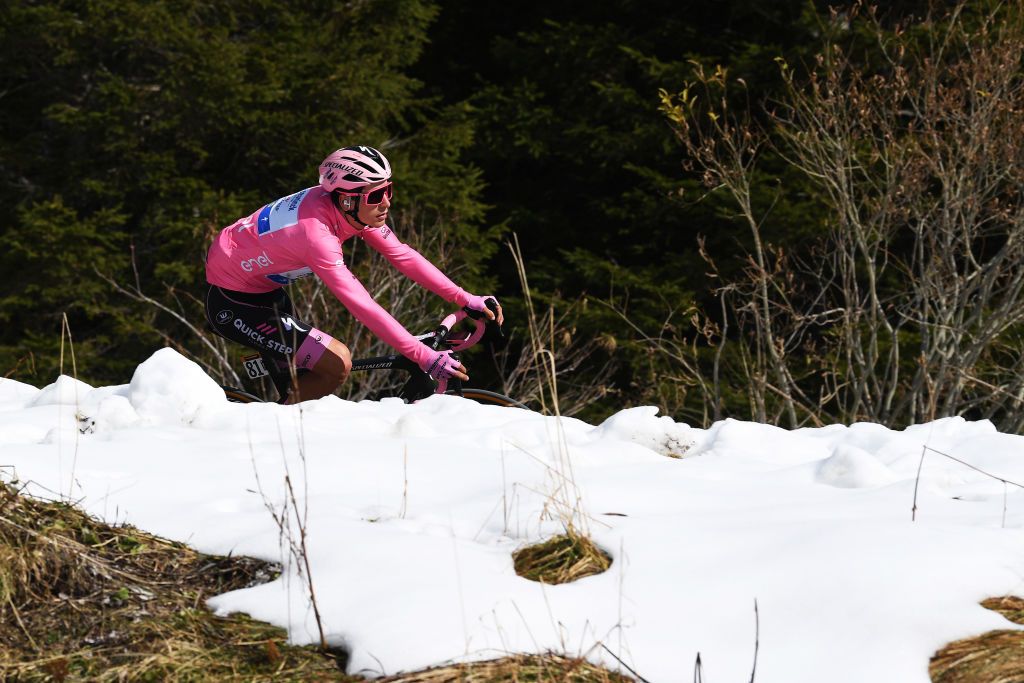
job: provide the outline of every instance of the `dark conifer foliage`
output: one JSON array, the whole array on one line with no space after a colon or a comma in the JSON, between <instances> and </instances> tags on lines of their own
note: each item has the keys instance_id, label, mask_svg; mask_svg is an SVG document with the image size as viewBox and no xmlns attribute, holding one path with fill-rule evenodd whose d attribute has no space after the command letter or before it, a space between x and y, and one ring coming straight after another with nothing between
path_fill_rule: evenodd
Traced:
<instances>
[{"instance_id":1,"label":"dark conifer foliage","mask_svg":"<svg viewBox=\"0 0 1024 683\"><path fill-rule=\"evenodd\" d=\"M6 210L0 229L0 269L5 275L0 298L0 366L4 374L35 383L51 382L57 369L63 314L68 316L84 380L127 382L132 368L162 343L193 345L197 342L172 319L114 292L103 276L125 284L138 282L144 292L178 305L201 326L201 309L188 303L202 290L202 257L211 232L275 198L316 183L316 164L335 147L363 142L387 148L397 166L405 202L428 222L459 214L461 240L470 242L467 259L488 253L474 227L479 221L478 182L457 158L467 136L465 120L457 110L428 106L407 69L418 59L437 9L422 0L380 0L368 3L98 0L94 2L30 2L7 5L0 12L0 194Z\"/></svg>"},{"instance_id":2,"label":"dark conifer foliage","mask_svg":"<svg viewBox=\"0 0 1024 683\"><path fill-rule=\"evenodd\" d=\"M726 65L750 84L752 96L766 99L779 84L776 56L797 57L808 48L816 21L805 1L781 0L773 2L687 2L443 3L428 47L414 71L445 101L464 100L471 104L477 131L469 158L484 171L490 220L518 233L534 286L564 306L581 295L615 300L647 327L657 329L671 307L683 311L709 287L697 246L700 235L717 247L732 250L744 232L733 229L733 213L715 200L698 201L705 193L698 178L684 170L683 154L659 109L658 89L687 80L693 61ZM587 336L610 334L620 342L616 353L625 361L617 379L620 401L649 400L635 385L650 382L639 370L645 363L627 347L635 333L607 308L594 306L581 310L575 332ZM779 206L783 230L806 221L798 204ZM515 289L515 277L506 264L497 263L505 289Z\"/></svg>"},{"instance_id":3,"label":"dark conifer foliage","mask_svg":"<svg viewBox=\"0 0 1024 683\"><path fill-rule=\"evenodd\" d=\"M609 356L619 363L607 402L591 407L592 418L636 402L655 402L659 375L678 371L657 360L630 325L603 303L619 308L648 332L672 334L692 306L716 316L709 270L697 250L700 238L716 256L720 277L742 270L747 235L728 200L708 190L690 166L661 107L660 88L676 89L692 77L694 64L721 65L746 84L748 104L761 105L782 91L777 57L798 68L812 57L823 35L826 4L801 0L744 1L649 0L477 3L448 0L376 0L365 2L197 0L35 0L0 7L0 198L7 210L0 227L0 373L39 385L52 381L60 361L62 320L66 314L85 381L109 383L128 382L132 368L165 343L199 354L202 346L180 319L117 292L110 281L133 286L202 327L203 252L215 231L273 199L316 182L315 164L334 147L367 142L386 151L396 170L398 220L421 231L445 231L438 248L462 285L502 295L512 327L522 322L518 276L501 239L514 231L520 239L535 299L573 312L562 331L576 340L600 340L606 355L573 369L572 382L584 386ZM771 216L762 229L772 244L795 244L823 229L825 210L806 180L768 153L752 200ZM926 2L892 4L894 14L918 13Z\"/></svg>"}]
</instances>

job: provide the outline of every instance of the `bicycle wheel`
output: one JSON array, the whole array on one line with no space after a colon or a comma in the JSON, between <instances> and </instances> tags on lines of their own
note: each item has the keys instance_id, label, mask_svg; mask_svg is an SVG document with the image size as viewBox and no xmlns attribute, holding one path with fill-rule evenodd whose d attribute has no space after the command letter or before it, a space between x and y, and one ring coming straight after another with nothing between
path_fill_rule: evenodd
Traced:
<instances>
[{"instance_id":1,"label":"bicycle wheel","mask_svg":"<svg viewBox=\"0 0 1024 683\"><path fill-rule=\"evenodd\" d=\"M529 408L524 404L507 396L486 390L473 388L463 388L461 393L462 397L472 400L485 405L495 405L503 407L514 407L529 410ZM455 392L450 390L449 395L459 395Z\"/></svg>"},{"instance_id":2,"label":"bicycle wheel","mask_svg":"<svg viewBox=\"0 0 1024 683\"><path fill-rule=\"evenodd\" d=\"M256 395L235 387L226 386L222 386L222 388L228 401L235 403L242 403L265 402L262 398Z\"/></svg>"}]
</instances>

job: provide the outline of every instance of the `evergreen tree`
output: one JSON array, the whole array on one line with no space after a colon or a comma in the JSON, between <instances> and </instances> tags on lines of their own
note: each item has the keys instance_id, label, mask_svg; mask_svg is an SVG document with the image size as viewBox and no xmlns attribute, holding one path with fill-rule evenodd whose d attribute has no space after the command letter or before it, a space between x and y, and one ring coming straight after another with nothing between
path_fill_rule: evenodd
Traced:
<instances>
[{"instance_id":1,"label":"evergreen tree","mask_svg":"<svg viewBox=\"0 0 1024 683\"><path fill-rule=\"evenodd\" d=\"M0 269L7 276L0 294L0 369L16 378L43 384L53 379L59 357L61 321L66 312L79 350L79 373L88 381L127 382L132 368L162 343L197 348L186 329L151 306L123 296L108 280L161 300L201 326L202 314L195 301L203 286L202 257L212 232L273 199L316 183L316 165L331 149L348 144L372 143L394 153L403 204L428 224L450 224L457 215L464 254L474 273L489 252L480 230L479 174L458 158L472 134L460 107L436 107L417 92L421 84L406 72L419 56L436 9L426 0L381 0L371 3L168 0L149 1L52 1L9 5L0 13L0 197L10 209L0 236L9 247L0 253Z\"/></svg>"},{"instance_id":2,"label":"evergreen tree","mask_svg":"<svg viewBox=\"0 0 1024 683\"><path fill-rule=\"evenodd\" d=\"M766 97L780 84L774 58L806 49L814 26L804 1L695 3L669 1L592 3L443 4L430 48L417 68L422 78L441 71L455 77L433 81L434 92L449 101L465 100L472 106L478 131L470 158L483 169L487 182L486 201L494 207L487 217L518 234L535 294L566 307L580 296L600 298L625 311L635 323L652 334L673 333L665 322L669 311L676 311L674 325L686 325L684 313L712 287L698 251L698 236L705 236L718 254L746 236L735 227L734 210L723 200L697 201L706 194L699 177L683 172L683 156L659 107L658 89L685 80L695 61L726 64L749 83L753 96ZM659 377L669 370L653 360L647 343L636 344L636 331L604 305L575 306L576 324L567 326L578 336L593 338L611 335L621 367L616 398L591 411L595 418L626 403L658 401ZM798 191L777 205L778 231L796 234L815 223ZM509 258L500 263L504 291L511 293L519 289ZM771 203L777 193L763 192L758 201ZM576 382L587 382L587 367L581 367ZM722 264L724 268L741 268L739 262Z\"/></svg>"}]
</instances>

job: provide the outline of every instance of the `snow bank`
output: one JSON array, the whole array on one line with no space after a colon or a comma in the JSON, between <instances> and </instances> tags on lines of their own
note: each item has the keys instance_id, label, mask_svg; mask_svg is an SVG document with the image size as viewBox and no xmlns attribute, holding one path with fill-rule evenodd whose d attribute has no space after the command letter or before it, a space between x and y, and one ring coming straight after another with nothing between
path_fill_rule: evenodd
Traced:
<instances>
[{"instance_id":1,"label":"snow bank","mask_svg":"<svg viewBox=\"0 0 1024 683\"><path fill-rule=\"evenodd\" d=\"M154 424L194 424L203 412L215 411L226 406L226 399L222 389L194 362L184 357L171 348L163 348L155 353L147 360L138 366L129 386L128 397L131 405L141 418Z\"/></svg>"},{"instance_id":2,"label":"snow bank","mask_svg":"<svg viewBox=\"0 0 1024 683\"><path fill-rule=\"evenodd\" d=\"M14 380L4 378L0 378L0 411L9 407L20 407L32 402L40 392L40 389Z\"/></svg>"},{"instance_id":3,"label":"snow bank","mask_svg":"<svg viewBox=\"0 0 1024 683\"><path fill-rule=\"evenodd\" d=\"M657 417L658 408L654 406L643 406L626 409L613 414L592 431L592 438L596 441L611 438L615 438L641 445L657 453L671 457L683 457L697 443L704 430L695 430L685 424L675 422L671 417L665 416Z\"/></svg>"},{"instance_id":4,"label":"snow bank","mask_svg":"<svg viewBox=\"0 0 1024 683\"><path fill-rule=\"evenodd\" d=\"M91 386L74 378L62 374L54 383L45 387L35 396L30 405L35 406L59 405L78 406L87 394L94 390Z\"/></svg>"},{"instance_id":5,"label":"snow bank","mask_svg":"<svg viewBox=\"0 0 1024 683\"><path fill-rule=\"evenodd\" d=\"M816 469L816 477L819 482L838 487L856 488L885 486L897 480L896 475L873 455L855 445L839 444L831 456L820 462Z\"/></svg>"},{"instance_id":6,"label":"snow bank","mask_svg":"<svg viewBox=\"0 0 1024 683\"><path fill-rule=\"evenodd\" d=\"M351 650L351 670L376 675L513 652L560 651L619 667L617 657L650 681L690 680L698 651L709 681L749 680L754 640L754 600L761 616L757 683L861 683L868 681L927 683L927 660L942 644L991 629L1014 627L976 603L985 596L1024 592L1024 493L939 454L945 453L1006 479L1024 482L1024 437L997 432L991 424L952 418L897 431L869 423L791 430L729 419L699 430L644 407L622 410L598 425L438 396L407 406L396 400L352 402L330 397L296 406L227 404L220 389L196 364L165 348L139 366L129 385L93 388L65 377L42 389L0 381L0 462L45 490L67 492L91 513L188 543L205 552L247 554L286 564L279 580L215 597L209 604L221 613L243 611L288 629L292 642L313 643L320 639L299 574L266 507L283 508L287 475L303 512L312 574L328 641ZM545 587L514 575L511 552L559 531L553 493L576 504L596 542L615 557L610 571L573 584ZM922 452L925 456L914 523L909 515Z\"/></svg>"}]
</instances>

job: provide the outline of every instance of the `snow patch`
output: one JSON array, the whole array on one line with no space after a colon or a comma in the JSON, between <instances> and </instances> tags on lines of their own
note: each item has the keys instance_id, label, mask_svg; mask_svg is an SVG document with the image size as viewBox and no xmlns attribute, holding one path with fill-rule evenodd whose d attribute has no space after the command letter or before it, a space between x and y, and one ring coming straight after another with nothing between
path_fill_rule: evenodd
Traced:
<instances>
[{"instance_id":1,"label":"snow patch","mask_svg":"<svg viewBox=\"0 0 1024 683\"><path fill-rule=\"evenodd\" d=\"M790 431L774 426L736 420L729 418L713 424L707 431L704 438L690 455L704 454L758 461L771 466L800 464L820 461L830 454L829 440L817 437L823 432L826 436L833 438L844 430L831 428L805 429Z\"/></svg>"},{"instance_id":2,"label":"snow patch","mask_svg":"<svg viewBox=\"0 0 1024 683\"><path fill-rule=\"evenodd\" d=\"M63 378L45 392L0 383L0 477L16 476L47 491L70 491L88 512L188 543L205 552L243 554L286 563L280 580L218 596L209 603L222 613L243 611L287 629L292 643L316 643L320 635L300 577L265 503L282 507L287 475L306 514L308 557L328 642L347 644L351 669L380 675L501 652L580 652L616 668L620 660L652 681L673 681L699 651L715 681L749 680L755 599L768 643L758 667L757 683L927 682L927 659L946 642L1008 625L1003 617L977 605L986 596L1020 592L1024 542L1024 494L961 463L926 452L914 522L908 518L923 447L935 448L1008 480L1024 482L1024 436L995 433L990 423L951 419L898 431L869 423L791 430L728 419L702 431L660 416L653 407L625 409L599 425L437 396L412 406L397 400L352 403L332 396L298 406L228 404L219 389L195 364L166 349L140 366L130 385L93 389ZM553 465L567 459L579 508L598 544L616 555L612 571L572 584L544 587L514 574L511 552L557 531L549 492L566 479ZM663 457L691 443L679 461ZM98 437L82 435L83 417Z\"/></svg>"},{"instance_id":3,"label":"snow patch","mask_svg":"<svg viewBox=\"0 0 1024 683\"><path fill-rule=\"evenodd\" d=\"M0 404L11 404L15 407L21 407L27 405L39 394L41 390L33 386L9 379L4 378L0 378Z\"/></svg>"},{"instance_id":4,"label":"snow patch","mask_svg":"<svg viewBox=\"0 0 1024 683\"><path fill-rule=\"evenodd\" d=\"M829 458L822 461L816 468L815 480L821 483L842 488L860 488L879 487L895 482L898 478L890 469L878 461L876 457L858 447L846 444L840 444Z\"/></svg>"},{"instance_id":5,"label":"snow patch","mask_svg":"<svg viewBox=\"0 0 1024 683\"><path fill-rule=\"evenodd\" d=\"M657 406L642 406L622 410L609 417L591 432L594 440L609 438L615 438L641 445L662 455L673 457L684 457L696 443L699 430L695 430L684 424L675 422L671 417L665 416L657 417L658 410Z\"/></svg>"},{"instance_id":6,"label":"snow patch","mask_svg":"<svg viewBox=\"0 0 1024 683\"><path fill-rule=\"evenodd\" d=\"M130 384L128 395L131 405L141 418L153 424L180 424L193 425L203 411L213 411L226 406L226 399L221 387L208 376L199 365L170 348L165 348L158 351L137 367Z\"/></svg>"},{"instance_id":7,"label":"snow patch","mask_svg":"<svg viewBox=\"0 0 1024 683\"><path fill-rule=\"evenodd\" d=\"M81 381L66 375L61 375L55 382L43 388L29 404L35 407L51 405L62 405L79 406L81 402L89 392L93 391L93 387Z\"/></svg>"}]
</instances>

